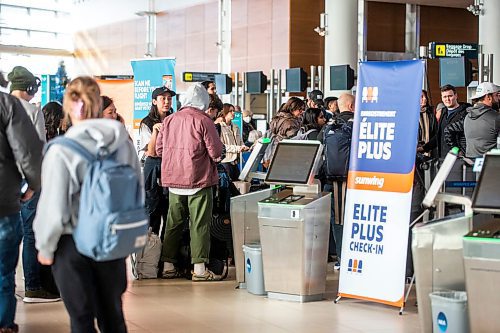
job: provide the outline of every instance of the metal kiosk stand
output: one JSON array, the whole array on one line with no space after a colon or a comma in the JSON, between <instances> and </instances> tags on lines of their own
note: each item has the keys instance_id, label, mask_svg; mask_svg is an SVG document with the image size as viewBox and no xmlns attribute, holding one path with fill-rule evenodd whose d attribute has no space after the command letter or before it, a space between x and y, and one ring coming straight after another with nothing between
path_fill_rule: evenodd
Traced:
<instances>
[{"instance_id":1,"label":"metal kiosk stand","mask_svg":"<svg viewBox=\"0 0 500 333\"><path fill-rule=\"evenodd\" d=\"M463 239L463 254L468 302L470 332L498 332L500 328L500 298L499 294L500 282L500 219L488 215L488 222L467 234ZM485 157L479 180L472 198L472 207L475 212L486 214L500 214L500 151L494 153L488 153Z\"/></svg>"},{"instance_id":2,"label":"metal kiosk stand","mask_svg":"<svg viewBox=\"0 0 500 333\"><path fill-rule=\"evenodd\" d=\"M465 291L465 277L462 250L462 237L471 230L473 213L471 199L462 195L438 192L448 176L457 158L458 149L453 149L448 154L427 193L423 201L424 207L434 207L444 202L464 205L464 212L429 221L425 223L417 223L413 229L412 242L412 250L415 269L416 287L418 306L419 319L422 332L432 332L432 315L429 294L435 291L445 290Z\"/></svg>"},{"instance_id":3,"label":"metal kiosk stand","mask_svg":"<svg viewBox=\"0 0 500 333\"><path fill-rule=\"evenodd\" d=\"M260 244L260 238L257 214L258 206L258 202L276 193L280 189L271 187L260 191L248 193L231 198L230 210L235 264L236 272L236 279L239 288L246 289L245 276L245 261L244 254L242 250L243 245ZM254 146L251 154L240 175L240 180L248 183L253 179L265 179L266 174L257 171L260 162L270 142L267 138L259 140Z\"/></svg>"},{"instance_id":4,"label":"metal kiosk stand","mask_svg":"<svg viewBox=\"0 0 500 333\"><path fill-rule=\"evenodd\" d=\"M302 302L322 300L325 291L326 281L330 209L331 202L330 193L321 193L319 184L314 178L321 162L322 146L319 141L302 141L284 140L278 144L266 177L266 183L283 185L292 187L292 189L286 189L263 200L258 203L258 216L263 259L265 287L268 294L268 298Z\"/></svg>"}]
</instances>

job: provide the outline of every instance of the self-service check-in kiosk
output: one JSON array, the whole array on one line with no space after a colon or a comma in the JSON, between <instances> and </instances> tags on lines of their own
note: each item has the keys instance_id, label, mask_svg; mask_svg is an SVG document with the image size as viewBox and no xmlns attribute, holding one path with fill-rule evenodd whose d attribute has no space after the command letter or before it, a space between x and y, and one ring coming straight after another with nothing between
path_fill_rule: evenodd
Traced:
<instances>
[{"instance_id":1,"label":"self-service check-in kiosk","mask_svg":"<svg viewBox=\"0 0 500 333\"><path fill-rule=\"evenodd\" d=\"M500 331L500 219L488 214L500 214L500 152L485 155L480 177L472 198L472 207L475 212L490 215L486 224L476 227L463 238L463 254L469 315L470 331L487 333Z\"/></svg>"},{"instance_id":2,"label":"self-service check-in kiosk","mask_svg":"<svg viewBox=\"0 0 500 333\"><path fill-rule=\"evenodd\" d=\"M420 325L422 332L432 332L432 315L429 294L435 291L465 291L465 276L463 262L463 244L462 239L465 234L471 230L473 216L471 199L462 195L439 192L457 160L458 149L453 149L446 157L423 201L424 207L437 207L441 202L464 205L464 212L417 224L412 231L412 251L415 269L416 287Z\"/></svg>"},{"instance_id":3,"label":"self-service check-in kiosk","mask_svg":"<svg viewBox=\"0 0 500 333\"><path fill-rule=\"evenodd\" d=\"M258 208L258 202L274 194L279 191L279 187L271 187L266 189L241 195L231 198L231 203L230 207L234 255L236 274L236 280L240 288L246 288L245 277L245 261L244 254L242 249L243 245L247 245L260 244L260 237L257 214ZM254 179L265 180L266 173L257 171L266 149L271 141L266 138L262 138L253 147L252 152L240 175L240 180L247 183L247 187L250 188L250 182Z\"/></svg>"},{"instance_id":4,"label":"self-service check-in kiosk","mask_svg":"<svg viewBox=\"0 0 500 333\"><path fill-rule=\"evenodd\" d=\"M264 269L264 277L265 287L269 298L305 302L323 299L325 291L327 267L328 243L330 223L330 208L331 202L330 193L322 193L318 182L314 178L321 162L322 146L319 141L300 141L284 140L278 144L265 179L266 183L285 186L288 188L258 202L258 217Z\"/></svg>"}]
</instances>

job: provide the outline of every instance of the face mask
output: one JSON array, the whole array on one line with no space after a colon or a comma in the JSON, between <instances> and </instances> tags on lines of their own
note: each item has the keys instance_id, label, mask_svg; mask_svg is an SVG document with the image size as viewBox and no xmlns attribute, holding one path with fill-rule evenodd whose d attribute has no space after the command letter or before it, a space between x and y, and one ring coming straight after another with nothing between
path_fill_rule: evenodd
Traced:
<instances>
[{"instance_id":1,"label":"face mask","mask_svg":"<svg viewBox=\"0 0 500 333\"><path fill-rule=\"evenodd\" d=\"M71 102L71 114L74 119L81 120L85 118L84 115L83 104L84 104L82 100L80 98L79 100Z\"/></svg>"},{"instance_id":2,"label":"face mask","mask_svg":"<svg viewBox=\"0 0 500 333\"><path fill-rule=\"evenodd\" d=\"M246 123L250 123L250 122L252 118L249 116L245 117L243 117L243 119Z\"/></svg>"}]
</instances>

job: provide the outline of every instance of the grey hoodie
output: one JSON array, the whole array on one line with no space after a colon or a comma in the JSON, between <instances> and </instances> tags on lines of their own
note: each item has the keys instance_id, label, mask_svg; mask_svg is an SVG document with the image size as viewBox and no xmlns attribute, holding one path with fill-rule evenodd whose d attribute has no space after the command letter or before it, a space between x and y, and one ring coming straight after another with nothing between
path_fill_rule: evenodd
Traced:
<instances>
[{"instance_id":1,"label":"grey hoodie","mask_svg":"<svg viewBox=\"0 0 500 333\"><path fill-rule=\"evenodd\" d=\"M499 129L495 127L495 122L498 112L483 103L479 103L467 109L468 113L464 121L464 131L467 143L466 152L466 157L475 158L483 155L496 146L496 140L499 133Z\"/></svg>"},{"instance_id":2,"label":"grey hoodie","mask_svg":"<svg viewBox=\"0 0 500 333\"><path fill-rule=\"evenodd\" d=\"M53 258L61 234L71 234L78 221L79 195L80 189L88 164L81 156L69 148L61 145L54 145L47 151L42 164L42 189L33 226L36 240L36 247L45 258ZM124 126L116 120L104 119L93 119L83 121L79 124L71 127L64 136L76 140L92 153L96 153L99 147L107 146L111 152L117 152L117 160L130 165L135 168L140 180L142 180L140 165L133 145Z\"/></svg>"}]
</instances>

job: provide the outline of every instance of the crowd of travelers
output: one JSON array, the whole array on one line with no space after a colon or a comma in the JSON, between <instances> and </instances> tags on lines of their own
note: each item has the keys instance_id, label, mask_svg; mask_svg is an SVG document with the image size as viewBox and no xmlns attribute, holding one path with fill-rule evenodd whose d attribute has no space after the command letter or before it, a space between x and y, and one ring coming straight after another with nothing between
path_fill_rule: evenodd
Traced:
<instances>
[{"instance_id":1,"label":"crowd of travelers","mask_svg":"<svg viewBox=\"0 0 500 333\"><path fill-rule=\"evenodd\" d=\"M72 235L80 223L79 218L80 197L89 162L85 156L61 144L50 144L62 136L75 142L92 156L109 155L139 176L149 226L162 240L158 277L169 279L186 275L181 273L179 250L187 236L189 277L193 282L222 280L227 274L227 266L221 270L213 266L214 240L212 229L217 220L221 228L230 227L229 196L239 193L232 188L229 195L221 195L221 189L239 178L241 153L251 151L255 142L265 134L274 143L287 139L321 141L326 148L334 140L350 149L356 98L348 93L325 98L320 90L312 90L305 99L290 96L269 122L269 130L265 133L257 131L251 112L221 101L217 93L215 83L210 81L192 84L181 97L181 108L174 113L172 102L176 92L164 86L152 90L150 111L140 122L139 136L140 148L137 152L111 97L102 96L98 83L90 77L78 77L67 84L62 104L55 102L46 103L41 110L30 102L38 91L40 80L24 67L16 66L8 76L10 94L0 93L0 259L0 333L19 332L14 320L16 310L15 275L21 243L25 290L23 302L31 303L63 301L70 318L72 332L96 332L95 319L101 332L127 332L122 309L122 297L127 285L125 257L102 262L82 255ZM472 99L473 105L459 102L456 88L450 85L441 86L441 102L434 110L426 90L421 91L417 154L431 158L443 158L453 146L459 147L461 157L478 158L497 145L500 88L492 83L480 83ZM334 268L340 269L348 161L348 156L343 172L331 172L329 154L325 154L325 162L318 177L324 191L332 193L329 259L336 262ZM423 186L418 170L415 174L413 216L419 212ZM263 167L268 167L274 153L271 145L262 162ZM234 123L236 112L241 112L241 128Z\"/></svg>"}]
</instances>

